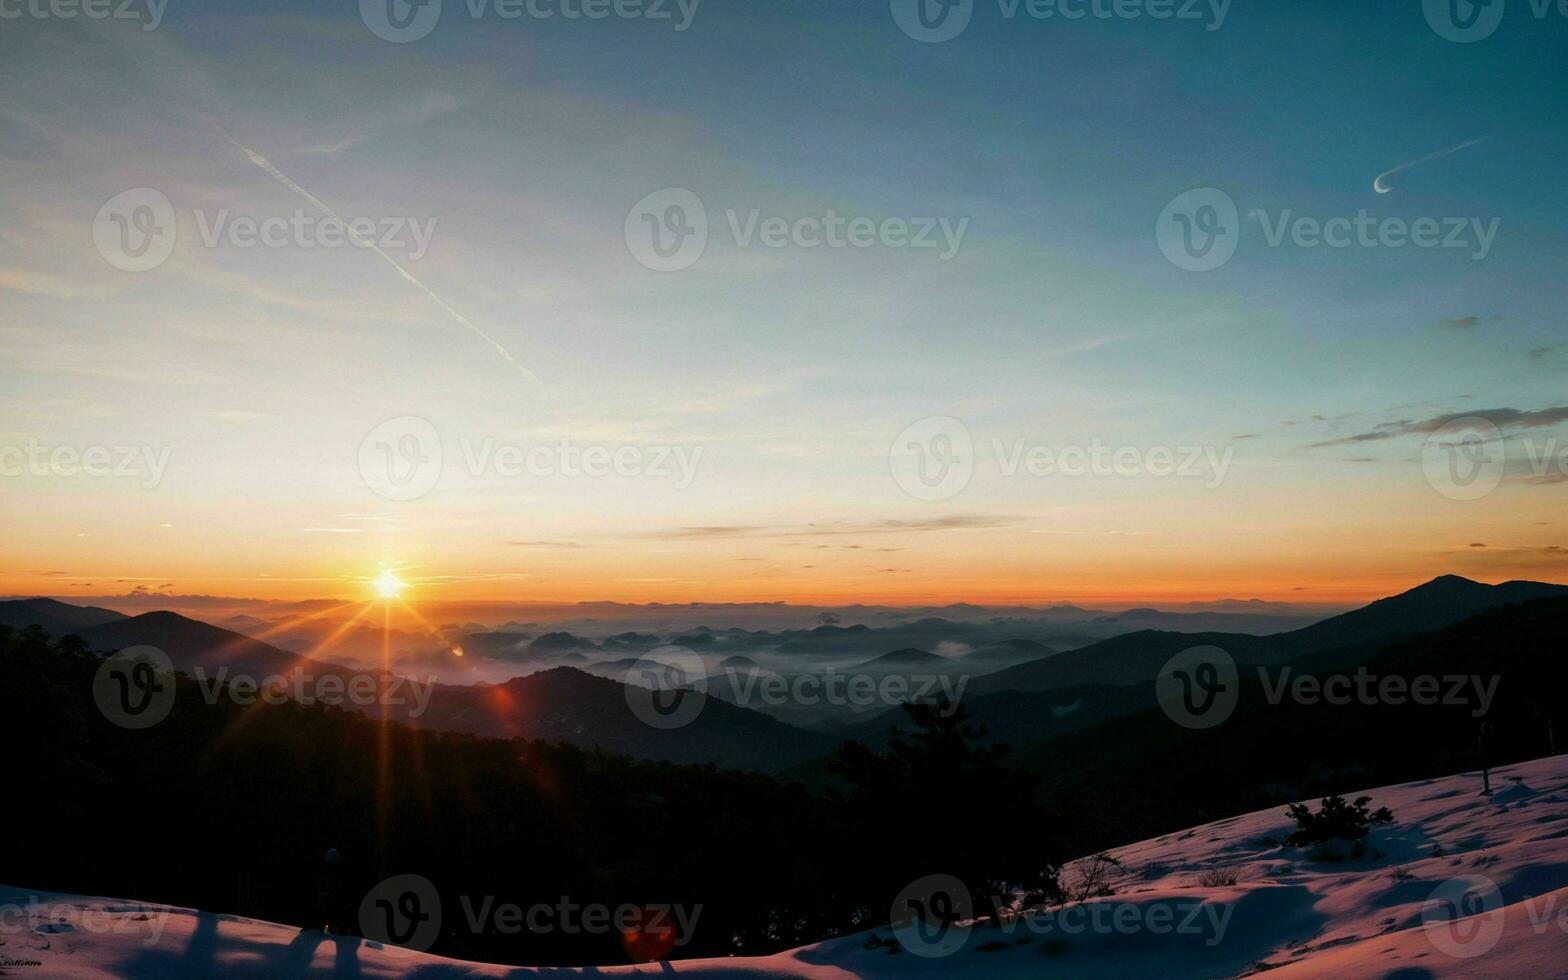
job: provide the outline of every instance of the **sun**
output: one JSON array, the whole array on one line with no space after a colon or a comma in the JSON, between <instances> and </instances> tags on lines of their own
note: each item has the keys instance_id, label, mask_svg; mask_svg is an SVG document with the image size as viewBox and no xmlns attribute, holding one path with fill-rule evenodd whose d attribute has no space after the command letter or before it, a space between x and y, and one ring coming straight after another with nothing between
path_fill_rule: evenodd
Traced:
<instances>
[{"instance_id":1,"label":"sun","mask_svg":"<svg viewBox=\"0 0 1568 980\"><path fill-rule=\"evenodd\" d=\"M374 582L374 586L379 597L383 599L395 599L399 597L406 584L390 569L382 569Z\"/></svg>"}]
</instances>

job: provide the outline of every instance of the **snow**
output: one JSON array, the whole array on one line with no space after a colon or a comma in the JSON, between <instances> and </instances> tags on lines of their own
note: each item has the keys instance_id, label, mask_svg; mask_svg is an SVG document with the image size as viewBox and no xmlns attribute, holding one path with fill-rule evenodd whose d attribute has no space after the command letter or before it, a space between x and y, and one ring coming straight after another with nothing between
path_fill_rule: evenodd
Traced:
<instances>
[{"instance_id":1,"label":"snow","mask_svg":"<svg viewBox=\"0 0 1568 980\"><path fill-rule=\"evenodd\" d=\"M1324 864L1279 843L1292 828L1281 807L1220 821L1112 851L1120 861L1113 896L1039 912L997 927L977 925L952 955L924 958L908 948L890 952L888 927L770 956L582 969L533 969L462 962L250 919L126 901L51 894L0 886L0 975L64 977L389 977L678 976L709 978L805 977L815 980L915 977L1225 977L1267 971L1271 980L1315 977L1462 978L1568 977L1568 755L1495 770L1491 797L1481 796L1478 772L1363 791L1394 812L1396 823L1373 830L1364 857Z\"/></svg>"}]
</instances>

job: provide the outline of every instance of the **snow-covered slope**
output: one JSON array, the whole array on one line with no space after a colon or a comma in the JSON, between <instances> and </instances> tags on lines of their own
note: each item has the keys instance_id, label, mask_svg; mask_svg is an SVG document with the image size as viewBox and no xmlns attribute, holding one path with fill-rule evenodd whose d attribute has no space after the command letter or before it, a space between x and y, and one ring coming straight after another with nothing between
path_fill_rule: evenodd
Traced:
<instances>
[{"instance_id":1,"label":"snow-covered slope","mask_svg":"<svg viewBox=\"0 0 1568 980\"><path fill-rule=\"evenodd\" d=\"M887 928L763 958L683 961L639 967L535 970L467 963L251 920L123 901L55 895L0 886L0 974L79 977L223 976L260 978L305 975L442 978L607 975L829 978L931 976L986 977L1226 977L1268 970L1270 978L1523 978L1568 976L1568 755L1494 771L1492 797L1482 797L1477 773L1365 791L1377 806L1390 806L1398 822L1369 836L1370 856L1325 864L1278 843L1292 827L1280 808L1221 821L1119 849L1115 895L970 930L961 948L947 956L925 956L889 945Z\"/></svg>"}]
</instances>

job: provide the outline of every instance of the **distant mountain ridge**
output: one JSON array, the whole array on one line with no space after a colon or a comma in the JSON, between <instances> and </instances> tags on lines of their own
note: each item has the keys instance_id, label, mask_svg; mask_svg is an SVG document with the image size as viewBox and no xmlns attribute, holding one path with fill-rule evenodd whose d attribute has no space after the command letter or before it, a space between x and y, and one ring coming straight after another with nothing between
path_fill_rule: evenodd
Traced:
<instances>
[{"instance_id":1,"label":"distant mountain ridge","mask_svg":"<svg viewBox=\"0 0 1568 980\"><path fill-rule=\"evenodd\" d=\"M391 707L391 718L417 728L454 731L490 737L520 737L555 740L636 757L676 762L705 763L760 771L780 768L834 748L835 738L795 727L753 710L708 697L698 718L689 725L668 731L650 727L632 713L622 679L595 676L577 668L561 666L499 684L457 685L433 684L425 714L415 717L413 698ZM151 645L168 654L176 669L191 675L198 667L210 679L227 667L227 678L244 673L259 681L273 675L303 674L315 681L330 676L346 679L368 672L295 654L231 631L165 610L128 618L112 612L114 619L75 632L91 649L106 653L137 645ZM104 612L65 606L83 611L76 620L99 619ZM650 662L628 657L627 668ZM418 675L412 664L403 673ZM372 671L371 676L386 677L386 672ZM576 646L562 639L558 647Z\"/></svg>"},{"instance_id":2,"label":"distant mountain ridge","mask_svg":"<svg viewBox=\"0 0 1568 980\"><path fill-rule=\"evenodd\" d=\"M126 617L121 613L105 608L73 605L48 598L40 598L0 601L0 624L19 631L35 624L53 636L58 637Z\"/></svg>"},{"instance_id":3,"label":"distant mountain ridge","mask_svg":"<svg viewBox=\"0 0 1568 980\"><path fill-rule=\"evenodd\" d=\"M1386 641L1405 635L1442 628L1489 609L1534 599L1568 595L1568 586L1516 580L1493 586L1446 574L1400 594L1375 601L1366 606L1293 631L1262 636L1236 633L1178 633L1151 630L1126 633L1091 645L1007 669L973 680L968 691L973 696L1002 691L1042 691L1087 684L1123 685L1150 682L1169 658L1189 646L1218 645L1241 663L1272 665L1308 654L1351 645Z\"/></svg>"},{"instance_id":4,"label":"distant mountain ridge","mask_svg":"<svg viewBox=\"0 0 1568 980\"><path fill-rule=\"evenodd\" d=\"M152 645L167 654L178 670L189 672L199 666L209 673L224 665L233 673L245 673L259 678L274 674L308 671L319 675L351 673L350 668L302 656L241 634L171 612L155 611L132 617L122 617L77 632L93 650L111 652L135 645Z\"/></svg>"},{"instance_id":5,"label":"distant mountain ridge","mask_svg":"<svg viewBox=\"0 0 1568 980\"><path fill-rule=\"evenodd\" d=\"M951 665L953 661L938 654L915 648L902 648L879 656L855 666L855 670L876 670L939 665Z\"/></svg>"},{"instance_id":6,"label":"distant mountain ridge","mask_svg":"<svg viewBox=\"0 0 1568 980\"><path fill-rule=\"evenodd\" d=\"M1238 633L1132 632L1060 654L1033 640L1014 639L950 658L907 645L860 663L858 669L889 672L938 669L944 675L969 675L963 699L979 721L994 723L998 735L1022 741L1064 732L1145 707L1149 684L1171 656L1192 646L1211 645L1224 649L1242 665L1272 666L1312 655L1358 656L1410 635L1437 630L1498 607L1539 598L1568 597L1568 586L1513 581L1493 586L1454 576L1443 576L1408 591L1305 628L1267 636ZM445 728L483 735L552 738L640 757L776 770L830 751L844 731L818 732L816 719L780 718L710 696L700 721L673 734L645 726L628 712L625 673L641 662L635 655L578 669L558 665L582 649L608 651L571 634L554 633L530 642L515 634L488 634L491 656L554 661L553 669L493 685L435 685L426 717L401 719L416 727ZM135 617L43 599L0 602L0 624L52 622L52 633L74 633L99 652L148 643L165 651L180 670L228 668L259 677L303 670L323 676L352 674L352 668L312 659L174 612L151 612ZM887 637L901 631L829 626L808 632L819 636ZM897 718L896 707L883 714L845 718L858 736ZM907 625L913 635L930 635L934 620ZM402 668L415 674L417 663Z\"/></svg>"},{"instance_id":7,"label":"distant mountain ridge","mask_svg":"<svg viewBox=\"0 0 1568 980\"><path fill-rule=\"evenodd\" d=\"M407 722L417 727L454 731L489 737L520 737L558 741L634 757L764 771L780 769L810 757L830 752L839 743L836 737L801 729L747 708L732 705L715 697L705 697L701 711L690 724L668 730L651 727L631 710L623 683L570 667L556 667L499 684L468 687L439 686L425 717Z\"/></svg>"}]
</instances>

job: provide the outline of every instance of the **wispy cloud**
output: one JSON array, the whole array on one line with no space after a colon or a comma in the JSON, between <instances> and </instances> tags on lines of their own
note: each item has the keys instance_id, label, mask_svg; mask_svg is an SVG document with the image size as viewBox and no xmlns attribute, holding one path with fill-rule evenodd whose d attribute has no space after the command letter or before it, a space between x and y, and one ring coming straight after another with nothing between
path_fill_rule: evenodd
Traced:
<instances>
[{"instance_id":1,"label":"wispy cloud","mask_svg":"<svg viewBox=\"0 0 1568 980\"><path fill-rule=\"evenodd\" d=\"M909 533L1005 527L1018 523L1025 518L1003 515L953 515L924 519L886 519L867 521L832 521L780 526L750 525L692 526L647 532L638 536L662 539L694 539L705 540L748 537L806 537L853 534Z\"/></svg>"},{"instance_id":2,"label":"wispy cloud","mask_svg":"<svg viewBox=\"0 0 1568 980\"><path fill-rule=\"evenodd\" d=\"M1032 529L1029 533L1058 536L1145 536L1155 533L1150 531L1111 530L1081 530L1059 529Z\"/></svg>"},{"instance_id":3,"label":"wispy cloud","mask_svg":"<svg viewBox=\"0 0 1568 980\"><path fill-rule=\"evenodd\" d=\"M441 115L461 109L466 101L448 93L430 90L418 98L399 103L401 108L376 124L358 129L349 135L298 148L296 152L303 155L318 155L333 156L375 136L385 129L400 126L420 125Z\"/></svg>"},{"instance_id":4,"label":"wispy cloud","mask_svg":"<svg viewBox=\"0 0 1568 980\"><path fill-rule=\"evenodd\" d=\"M1548 545L1478 549L1472 544L1469 548L1449 553L1457 564L1468 567L1518 569L1537 569L1545 571L1560 571L1568 566L1568 550L1558 545Z\"/></svg>"},{"instance_id":5,"label":"wispy cloud","mask_svg":"<svg viewBox=\"0 0 1568 980\"><path fill-rule=\"evenodd\" d=\"M225 421L251 421L276 417L271 414L245 410L234 410L219 410L206 413L210 418Z\"/></svg>"},{"instance_id":6,"label":"wispy cloud","mask_svg":"<svg viewBox=\"0 0 1568 980\"><path fill-rule=\"evenodd\" d=\"M1438 326L1446 329L1465 330L1476 327L1484 321L1493 322L1502 322L1503 316L1494 314L1488 317L1472 314L1451 318L1447 318L1438 320Z\"/></svg>"},{"instance_id":7,"label":"wispy cloud","mask_svg":"<svg viewBox=\"0 0 1568 980\"><path fill-rule=\"evenodd\" d=\"M539 383L537 376L519 361L501 344L449 304L439 295L376 244L354 230L353 224L344 221L334 210L290 178L275 166L265 157L235 140L214 123L213 127L223 139L242 152L250 161L280 184L297 194L323 214L343 224L348 234L359 246L370 250L394 268L403 279L423 293L440 307L456 322L471 331L491 346L495 352L535 384Z\"/></svg>"},{"instance_id":8,"label":"wispy cloud","mask_svg":"<svg viewBox=\"0 0 1568 980\"><path fill-rule=\"evenodd\" d=\"M97 282L91 282L78 278L15 268L0 268L0 289L60 299L80 300L84 298L102 298L112 295L115 290Z\"/></svg>"},{"instance_id":9,"label":"wispy cloud","mask_svg":"<svg viewBox=\"0 0 1568 980\"><path fill-rule=\"evenodd\" d=\"M1388 194L1393 188L1388 179L1395 175L1421 165L1448 156L1483 142L1490 137L1482 136L1428 154L1422 157L1402 163L1377 175L1373 183L1374 191L1379 194Z\"/></svg>"},{"instance_id":10,"label":"wispy cloud","mask_svg":"<svg viewBox=\"0 0 1568 980\"><path fill-rule=\"evenodd\" d=\"M1419 421L1403 420L1381 424L1373 430L1329 441L1311 444L1308 448L1316 448L1384 440L1407 435L1432 433L1451 423L1472 418L1487 421L1501 430L1519 430L1548 427L1568 421L1568 405L1533 411L1526 411L1513 408L1480 409L1437 416Z\"/></svg>"}]
</instances>

